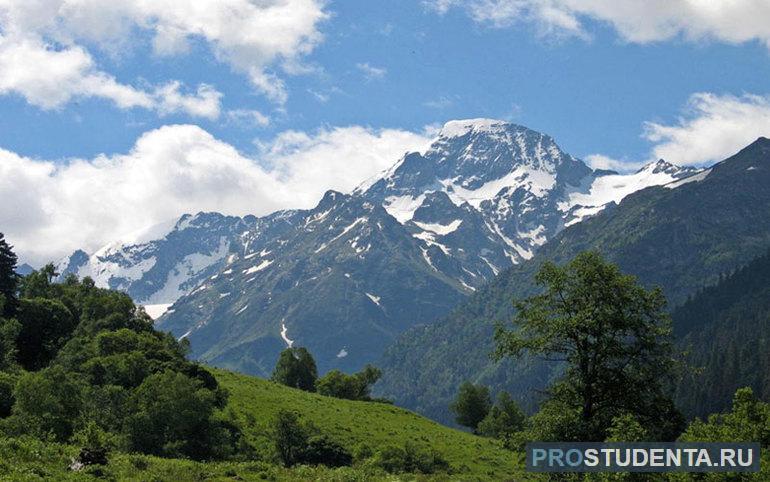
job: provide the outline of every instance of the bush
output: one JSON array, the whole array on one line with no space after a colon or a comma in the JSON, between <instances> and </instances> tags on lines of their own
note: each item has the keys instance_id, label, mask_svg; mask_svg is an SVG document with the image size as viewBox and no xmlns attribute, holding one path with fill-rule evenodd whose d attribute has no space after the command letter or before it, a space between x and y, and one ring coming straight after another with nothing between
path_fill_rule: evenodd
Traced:
<instances>
[{"instance_id":1,"label":"bush","mask_svg":"<svg viewBox=\"0 0 770 482\"><path fill-rule=\"evenodd\" d=\"M384 448L377 452L374 458L375 465L390 473L413 473L432 474L438 472L448 472L450 468L449 464L438 452L431 448L426 449L420 448L408 442L403 448L392 446Z\"/></svg>"},{"instance_id":2,"label":"bush","mask_svg":"<svg viewBox=\"0 0 770 482\"><path fill-rule=\"evenodd\" d=\"M346 449L336 442L325 435L316 435L309 438L302 456L302 463L313 465L324 465L330 467L335 467L350 466L352 463L352 455Z\"/></svg>"},{"instance_id":3,"label":"bush","mask_svg":"<svg viewBox=\"0 0 770 482\"><path fill-rule=\"evenodd\" d=\"M288 468L298 464L317 465L323 465L331 467L351 466L353 457L345 448L325 435L318 433L318 429L310 424L303 424L296 412L281 410L277 414L273 424L273 437L276 453L281 462Z\"/></svg>"}]
</instances>

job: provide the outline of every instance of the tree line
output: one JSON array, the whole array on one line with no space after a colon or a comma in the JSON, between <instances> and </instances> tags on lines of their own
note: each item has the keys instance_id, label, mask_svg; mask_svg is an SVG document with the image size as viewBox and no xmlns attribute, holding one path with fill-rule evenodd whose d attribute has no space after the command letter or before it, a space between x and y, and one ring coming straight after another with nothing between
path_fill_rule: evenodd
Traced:
<instances>
[{"instance_id":1,"label":"tree line","mask_svg":"<svg viewBox=\"0 0 770 482\"><path fill-rule=\"evenodd\" d=\"M451 409L456 415L456 422L478 434L501 439L506 447L519 451L527 441L675 441L760 442L764 449L770 448L770 405L760 400L749 387L738 389L733 398L731 411L687 422L674 402L675 390L689 368L674 345L671 319L666 310L666 301L659 288L646 289L632 276L624 274L596 252L584 252L562 267L546 261L535 276L541 293L516 303L516 315L510 324L498 324L495 336L497 359L533 354L563 366L562 375L552 382L544 394L538 411L527 418L508 393L502 392L494 405L486 386L467 382L461 385ZM731 290L763 280L747 279L743 270L732 277ZM687 319L689 330L698 323L692 316ZM650 480L662 480L665 476L649 476ZM701 307L691 312L707 315ZM715 474L715 481L729 476ZM758 262L768 264L766 257Z\"/></svg>"}]
</instances>

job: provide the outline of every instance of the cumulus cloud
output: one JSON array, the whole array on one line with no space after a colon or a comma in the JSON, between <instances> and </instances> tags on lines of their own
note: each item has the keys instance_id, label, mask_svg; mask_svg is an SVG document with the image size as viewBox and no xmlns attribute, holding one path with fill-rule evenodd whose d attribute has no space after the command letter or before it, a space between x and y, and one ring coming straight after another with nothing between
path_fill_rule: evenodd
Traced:
<instances>
[{"instance_id":1,"label":"cumulus cloud","mask_svg":"<svg viewBox=\"0 0 770 482\"><path fill-rule=\"evenodd\" d=\"M110 99L120 108L142 107L165 113L182 111L194 115L212 118L218 116L220 94L210 86L200 85L194 94L182 95L178 81L144 90L118 81L98 66L87 48L94 48L114 56L134 54L142 34L151 36L151 49L158 56L185 55L192 40L203 41L220 61L246 76L255 88L277 103L285 103L287 95L284 83L274 72L275 68L296 71L302 57L311 51L323 39L317 25L327 17L323 0L186 0L164 1L101 0L0 0L0 94L17 93L33 104L47 109L60 107L76 97L97 97Z\"/></svg>"},{"instance_id":2,"label":"cumulus cloud","mask_svg":"<svg viewBox=\"0 0 770 482\"><path fill-rule=\"evenodd\" d=\"M770 137L770 96L745 95L740 97L728 95L720 96L709 93L698 93L691 97L685 114L673 125L648 122L645 128L645 137L655 144L652 153L653 157L666 159L682 164L702 164L721 160L733 154L761 136Z\"/></svg>"},{"instance_id":3,"label":"cumulus cloud","mask_svg":"<svg viewBox=\"0 0 770 482\"><path fill-rule=\"evenodd\" d=\"M677 0L426 0L425 4L439 13L444 13L453 8L464 8L475 21L498 27L504 27L521 21L533 23L546 32L567 35L586 36L585 20L590 19L611 25L626 41L641 43L665 40L680 37L690 40L708 39L731 43L740 43L757 40L763 42L770 48L770 25L766 20L770 14L770 3L765 0L708 1Z\"/></svg>"},{"instance_id":4,"label":"cumulus cloud","mask_svg":"<svg viewBox=\"0 0 770 482\"><path fill-rule=\"evenodd\" d=\"M636 169L649 162L661 159L680 165L708 165L731 156L760 137L770 137L770 96L746 95L741 96L725 95L718 95L711 93L697 93L691 96L685 109L676 122L669 124L654 122L645 122L643 137L651 142L652 146L646 159L642 161L619 160L600 154L586 155L586 161L594 168L624 171Z\"/></svg>"},{"instance_id":5,"label":"cumulus cloud","mask_svg":"<svg viewBox=\"0 0 770 482\"><path fill-rule=\"evenodd\" d=\"M171 125L144 133L128 153L73 160L63 163L26 158L0 148L0 228L15 245L23 260L37 264L66 255L78 247L91 251L128 233L175 218L186 212L215 211L237 215L262 215L284 208L307 208L315 205L326 189L350 191L362 181L388 167L407 151L423 149L429 141L423 134L387 129L378 130L356 126L325 129L310 134L296 131L285 132L269 143L261 144L257 156L247 156L199 127L190 125Z\"/></svg>"},{"instance_id":6,"label":"cumulus cloud","mask_svg":"<svg viewBox=\"0 0 770 482\"><path fill-rule=\"evenodd\" d=\"M56 49L35 39L16 39L6 36L0 36L0 95L15 94L22 96L28 103L46 109L60 108L75 98L95 97L110 100L121 109L140 108L154 110L162 115L183 112L193 116L214 119L219 116L221 94L212 87L204 84L200 85L194 94L182 93L182 83L175 81L147 90L140 89L120 83L112 76L99 70L90 54L80 46L74 46Z\"/></svg>"}]
</instances>

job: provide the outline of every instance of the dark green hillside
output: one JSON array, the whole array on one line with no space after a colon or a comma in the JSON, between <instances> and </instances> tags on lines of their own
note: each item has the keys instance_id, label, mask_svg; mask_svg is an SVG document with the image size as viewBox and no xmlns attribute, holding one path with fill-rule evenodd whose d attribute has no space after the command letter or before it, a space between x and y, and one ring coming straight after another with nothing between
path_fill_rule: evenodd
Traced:
<instances>
[{"instance_id":1,"label":"dark green hillside","mask_svg":"<svg viewBox=\"0 0 770 482\"><path fill-rule=\"evenodd\" d=\"M701 291L672 314L680 345L688 352L687 361L696 371L681 381L677 391L677 403L687 415L703 417L709 413L725 410L729 406L732 395L739 387L750 386L761 399L770 400L770 253L766 253L724 279L716 285Z\"/></svg>"},{"instance_id":2,"label":"dark green hillside","mask_svg":"<svg viewBox=\"0 0 770 482\"><path fill-rule=\"evenodd\" d=\"M531 408L533 389L543 387L550 376L541 363L527 362L496 364L489 360L494 323L511 318L514 299L531 294L533 276L543 261L550 259L562 264L586 249L596 249L625 272L636 275L645 285L661 285L672 306L676 306L700 288L718 282L720 274L734 270L764 252L770 244L770 140L761 138L734 156L714 166L707 175L673 189L662 187L649 188L629 196L618 206L567 229L544 246L533 259L506 271L446 317L430 325L416 328L403 335L388 351L380 364L385 373L378 391L402 405L441 421L449 421L447 407L458 386L465 380L480 382L498 389L504 388Z\"/></svg>"}]
</instances>

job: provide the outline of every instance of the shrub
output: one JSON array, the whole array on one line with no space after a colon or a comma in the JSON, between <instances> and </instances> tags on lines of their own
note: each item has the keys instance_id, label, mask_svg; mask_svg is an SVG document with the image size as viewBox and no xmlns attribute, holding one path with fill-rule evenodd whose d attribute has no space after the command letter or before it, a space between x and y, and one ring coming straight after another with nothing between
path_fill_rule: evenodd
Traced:
<instances>
[{"instance_id":1,"label":"shrub","mask_svg":"<svg viewBox=\"0 0 770 482\"><path fill-rule=\"evenodd\" d=\"M285 466L290 467L298 464L319 465L334 467L348 466L352 464L353 457L345 448L327 436L319 433L317 428L310 424L303 424L296 412L281 410L277 414L273 424L273 437L277 456Z\"/></svg>"},{"instance_id":2,"label":"shrub","mask_svg":"<svg viewBox=\"0 0 770 482\"><path fill-rule=\"evenodd\" d=\"M390 473L415 473L432 474L438 472L445 472L449 471L450 467L448 463L438 452L431 448L426 449L418 447L408 442L403 448L392 446L383 448L375 455L374 460L375 465Z\"/></svg>"},{"instance_id":3,"label":"shrub","mask_svg":"<svg viewBox=\"0 0 770 482\"><path fill-rule=\"evenodd\" d=\"M324 465L330 467L334 467L351 466L353 458L349 451L336 442L325 435L317 435L309 437L306 447L302 454L302 463L313 465Z\"/></svg>"}]
</instances>

